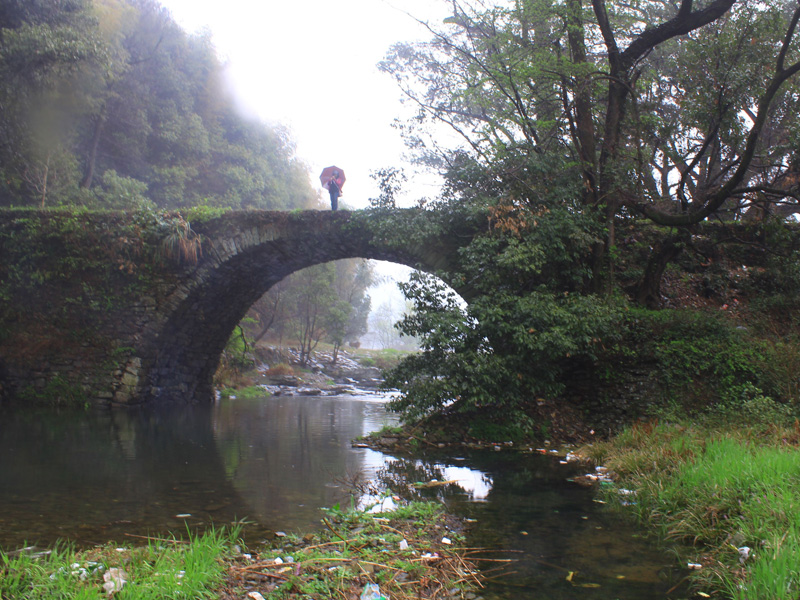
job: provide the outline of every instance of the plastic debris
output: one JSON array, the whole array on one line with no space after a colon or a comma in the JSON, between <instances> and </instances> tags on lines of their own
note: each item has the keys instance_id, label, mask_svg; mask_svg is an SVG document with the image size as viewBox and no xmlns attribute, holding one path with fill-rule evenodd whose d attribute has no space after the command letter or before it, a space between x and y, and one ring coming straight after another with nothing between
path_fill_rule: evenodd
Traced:
<instances>
[{"instance_id":1,"label":"plastic debris","mask_svg":"<svg viewBox=\"0 0 800 600\"><path fill-rule=\"evenodd\" d=\"M279 557L275 559L273 561L275 565L279 565L283 564L284 561Z\"/></svg>"},{"instance_id":2,"label":"plastic debris","mask_svg":"<svg viewBox=\"0 0 800 600\"><path fill-rule=\"evenodd\" d=\"M429 482L416 482L412 485L417 488L428 488L444 486L456 483L460 480L456 479L453 479L441 481L433 479Z\"/></svg>"},{"instance_id":3,"label":"plastic debris","mask_svg":"<svg viewBox=\"0 0 800 600\"><path fill-rule=\"evenodd\" d=\"M109 596L121 590L127 582L128 575L124 570L117 568L111 568L103 575L104 583L103 588Z\"/></svg>"},{"instance_id":4,"label":"plastic debris","mask_svg":"<svg viewBox=\"0 0 800 600\"><path fill-rule=\"evenodd\" d=\"M448 545L452 544L452 541L448 538L447 537L443 537L441 541L444 544Z\"/></svg>"},{"instance_id":5,"label":"plastic debris","mask_svg":"<svg viewBox=\"0 0 800 600\"><path fill-rule=\"evenodd\" d=\"M746 546L742 546L737 549L739 553L739 560L740 564L744 564L746 560L750 557L751 549Z\"/></svg>"},{"instance_id":6,"label":"plastic debris","mask_svg":"<svg viewBox=\"0 0 800 600\"><path fill-rule=\"evenodd\" d=\"M687 562L687 567L692 570L698 570L702 568L702 564L689 562L688 564Z\"/></svg>"},{"instance_id":7,"label":"plastic debris","mask_svg":"<svg viewBox=\"0 0 800 600\"><path fill-rule=\"evenodd\" d=\"M395 511L398 507L391 496L390 496L383 499L369 510L368 513L373 514L387 513Z\"/></svg>"},{"instance_id":8,"label":"plastic debris","mask_svg":"<svg viewBox=\"0 0 800 600\"><path fill-rule=\"evenodd\" d=\"M174 516L177 518L188 518L192 516L190 513L181 513Z\"/></svg>"},{"instance_id":9,"label":"plastic debris","mask_svg":"<svg viewBox=\"0 0 800 600\"><path fill-rule=\"evenodd\" d=\"M399 550L404 551L404 550L408 550L409 546L408 542L404 539L399 542Z\"/></svg>"},{"instance_id":10,"label":"plastic debris","mask_svg":"<svg viewBox=\"0 0 800 600\"><path fill-rule=\"evenodd\" d=\"M380 589L378 585L374 583L368 583L364 588L360 596L360 600L388 600L388 598L381 594Z\"/></svg>"}]
</instances>

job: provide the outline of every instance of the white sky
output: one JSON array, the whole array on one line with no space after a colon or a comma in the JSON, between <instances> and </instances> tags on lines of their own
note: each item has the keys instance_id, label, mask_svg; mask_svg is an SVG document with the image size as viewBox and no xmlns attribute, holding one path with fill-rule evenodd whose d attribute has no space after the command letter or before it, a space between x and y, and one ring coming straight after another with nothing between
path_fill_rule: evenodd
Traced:
<instances>
[{"instance_id":1,"label":"white sky","mask_svg":"<svg viewBox=\"0 0 800 600\"><path fill-rule=\"evenodd\" d=\"M411 110L400 104L401 93L390 76L379 72L376 66L394 42L428 38L426 30L409 15L440 23L448 12L446 3L433 0L270 0L160 0L178 23L192 33L208 27L221 58L228 63L235 92L244 106L266 122L283 124L289 128L297 145L297 155L309 165L312 181L327 205L327 194L320 188L318 176L323 167L334 164L344 169L347 179L341 201L354 208L364 208L379 192L369 173L386 166L402 166L403 145L399 135L391 126L393 119ZM411 205L420 195L435 196L436 184L420 184L421 178L414 178Z\"/></svg>"}]
</instances>

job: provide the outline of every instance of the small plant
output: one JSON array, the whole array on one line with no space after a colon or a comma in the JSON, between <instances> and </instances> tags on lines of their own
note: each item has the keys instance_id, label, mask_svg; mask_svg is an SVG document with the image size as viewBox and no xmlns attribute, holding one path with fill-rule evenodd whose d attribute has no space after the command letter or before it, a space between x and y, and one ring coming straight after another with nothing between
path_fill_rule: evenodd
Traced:
<instances>
[{"instance_id":1,"label":"small plant","mask_svg":"<svg viewBox=\"0 0 800 600\"><path fill-rule=\"evenodd\" d=\"M162 240L160 248L160 253L167 258L181 262L185 262L196 265L202 255L202 240L200 236L192 230L190 223L179 216L172 217L169 227L170 231Z\"/></svg>"},{"instance_id":2,"label":"small plant","mask_svg":"<svg viewBox=\"0 0 800 600\"><path fill-rule=\"evenodd\" d=\"M294 368L290 365L286 363L278 363L267 370L266 374L271 377L292 376L296 374Z\"/></svg>"}]
</instances>

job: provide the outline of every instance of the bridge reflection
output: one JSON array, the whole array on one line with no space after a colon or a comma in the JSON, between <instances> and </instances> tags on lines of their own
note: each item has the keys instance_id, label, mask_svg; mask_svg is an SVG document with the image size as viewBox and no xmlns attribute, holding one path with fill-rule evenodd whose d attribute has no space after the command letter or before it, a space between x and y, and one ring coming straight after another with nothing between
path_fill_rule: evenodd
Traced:
<instances>
[{"instance_id":1,"label":"bridge reflection","mask_svg":"<svg viewBox=\"0 0 800 600\"><path fill-rule=\"evenodd\" d=\"M382 426L387 416L381 403L329 398L262 399L222 401L218 404L192 407L176 406L127 411L48 412L4 414L0 434L0 547L9 549L26 544L52 545L57 539L69 539L83 547L112 540L122 544L137 543L138 536L185 534L187 528L196 529L247 519L247 539L261 539L275 529L310 529L318 524L320 507L349 501L349 491L339 483L360 470L375 471L384 461L375 451L350 448L350 439Z\"/></svg>"}]
</instances>

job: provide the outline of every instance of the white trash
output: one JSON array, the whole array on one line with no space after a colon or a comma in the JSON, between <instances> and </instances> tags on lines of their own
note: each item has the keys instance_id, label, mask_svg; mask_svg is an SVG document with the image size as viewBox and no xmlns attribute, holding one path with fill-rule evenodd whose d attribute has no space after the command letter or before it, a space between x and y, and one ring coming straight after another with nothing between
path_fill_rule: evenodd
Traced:
<instances>
[{"instance_id":1,"label":"white trash","mask_svg":"<svg viewBox=\"0 0 800 600\"><path fill-rule=\"evenodd\" d=\"M124 570L117 568L111 568L103 575L104 583L103 588L109 596L121 590L127 582L128 575Z\"/></svg>"},{"instance_id":2,"label":"white trash","mask_svg":"<svg viewBox=\"0 0 800 600\"><path fill-rule=\"evenodd\" d=\"M738 547L739 556L739 560L740 564L744 564L746 560L750 557L751 552L750 548L746 546Z\"/></svg>"},{"instance_id":3,"label":"white trash","mask_svg":"<svg viewBox=\"0 0 800 600\"><path fill-rule=\"evenodd\" d=\"M388 513L397 510L398 507L391 496L383 499L377 504L371 508L368 512L370 514L375 514Z\"/></svg>"}]
</instances>

